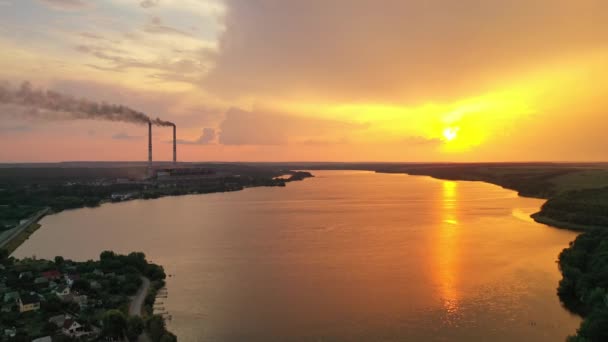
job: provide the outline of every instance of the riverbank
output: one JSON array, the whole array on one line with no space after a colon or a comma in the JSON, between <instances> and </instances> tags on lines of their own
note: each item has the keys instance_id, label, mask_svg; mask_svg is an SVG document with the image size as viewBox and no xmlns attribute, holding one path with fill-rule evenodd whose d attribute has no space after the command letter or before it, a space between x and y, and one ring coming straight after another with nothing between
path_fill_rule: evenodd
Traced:
<instances>
[{"instance_id":1,"label":"riverbank","mask_svg":"<svg viewBox=\"0 0 608 342\"><path fill-rule=\"evenodd\" d=\"M381 166L372 169L377 172L392 173L403 173L411 175L424 175L443 180L468 181L481 181L497 185L517 192L521 196L548 200L542 206L540 211L531 216L535 221L555 227L579 231L594 229L608 229L608 164L581 164L527 163L514 164L428 164Z\"/></svg>"},{"instance_id":2,"label":"riverbank","mask_svg":"<svg viewBox=\"0 0 608 342\"><path fill-rule=\"evenodd\" d=\"M38 222L41 219L50 212L50 208L44 208L37 213L20 224L16 227L8 231L3 232L2 238L0 240L0 249L3 249L7 251L9 255L11 254L41 226Z\"/></svg>"},{"instance_id":3,"label":"riverbank","mask_svg":"<svg viewBox=\"0 0 608 342\"><path fill-rule=\"evenodd\" d=\"M131 181L127 179L113 179L81 178L72 170L51 173L50 178L38 169L26 169L21 174L13 172L12 169L0 169L0 207L5 208L18 208L23 207L29 210L39 210L36 214L30 217L17 217L17 219L26 221L10 229L0 230L0 249L7 249L10 255L41 226L35 223L49 213L58 213L64 210L97 207L104 203L129 201L139 199L153 199L172 196L238 191L252 187L284 187L287 183L313 177L309 172L287 170L274 167L268 168L227 167L223 168L215 166L217 170L211 176L205 175L198 177L184 179L179 177ZM10 216L11 221L15 219L13 211L4 210L1 214ZM279 175L290 175L283 179L275 179ZM7 217L0 216L0 226ZM25 215L29 211L21 210ZM108 174L112 169L104 171Z\"/></svg>"}]
</instances>

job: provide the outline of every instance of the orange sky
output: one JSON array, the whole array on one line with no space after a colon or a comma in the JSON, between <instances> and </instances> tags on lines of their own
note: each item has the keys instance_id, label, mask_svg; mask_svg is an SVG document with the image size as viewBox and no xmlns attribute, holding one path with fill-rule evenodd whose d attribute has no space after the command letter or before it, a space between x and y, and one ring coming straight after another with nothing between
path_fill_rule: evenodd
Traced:
<instances>
[{"instance_id":1,"label":"orange sky","mask_svg":"<svg viewBox=\"0 0 608 342\"><path fill-rule=\"evenodd\" d=\"M605 94L608 78L608 2L601 0L424 1L388 0L277 1L273 0L99 0L0 0L0 76L0 80L16 86L27 79L35 86L97 101L120 103L176 123L179 137L178 160L189 161L579 161L608 161L608 140L603 136L608 124L608 100ZM146 127L116 122L43 120L24 117L0 104L0 162L83 160L144 160L147 156ZM155 160L171 159L170 128L154 128Z\"/></svg>"}]
</instances>

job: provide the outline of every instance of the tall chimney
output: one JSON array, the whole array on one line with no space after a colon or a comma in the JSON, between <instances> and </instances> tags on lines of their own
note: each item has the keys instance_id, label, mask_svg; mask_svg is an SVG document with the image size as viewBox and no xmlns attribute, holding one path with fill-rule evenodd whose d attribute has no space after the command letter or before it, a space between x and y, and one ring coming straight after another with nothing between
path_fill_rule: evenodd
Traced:
<instances>
[{"instance_id":1,"label":"tall chimney","mask_svg":"<svg viewBox=\"0 0 608 342\"><path fill-rule=\"evenodd\" d=\"M173 163L176 164L176 126L174 123L173 128Z\"/></svg>"},{"instance_id":2,"label":"tall chimney","mask_svg":"<svg viewBox=\"0 0 608 342\"><path fill-rule=\"evenodd\" d=\"M152 164L152 124L150 121L148 124L148 165L149 171L151 174Z\"/></svg>"}]
</instances>

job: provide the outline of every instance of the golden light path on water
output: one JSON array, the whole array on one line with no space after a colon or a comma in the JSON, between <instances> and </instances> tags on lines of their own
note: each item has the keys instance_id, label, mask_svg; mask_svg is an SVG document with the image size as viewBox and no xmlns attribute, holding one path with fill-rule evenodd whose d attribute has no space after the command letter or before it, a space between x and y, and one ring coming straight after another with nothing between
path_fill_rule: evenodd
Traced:
<instances>
[{"instance_id":1,"label":"golden light path on water","mask_svg":"<svg viewBox=\"0 0 608 342\"><path fill-rule=\"evenodd\" d=\"M457 263L458 259L458 222L457 211L458 201L457 197L458 183L451 181L443 181L442 186L441 208L442 222L439 231L438 242L436 246L437 268L436 266L438 282L440 282L441 296L447 314L448 324L456 323L450 319L458 314L459 304L459 296L457 288L458 275L459 271Z\"/></svg>"}]
</instances>

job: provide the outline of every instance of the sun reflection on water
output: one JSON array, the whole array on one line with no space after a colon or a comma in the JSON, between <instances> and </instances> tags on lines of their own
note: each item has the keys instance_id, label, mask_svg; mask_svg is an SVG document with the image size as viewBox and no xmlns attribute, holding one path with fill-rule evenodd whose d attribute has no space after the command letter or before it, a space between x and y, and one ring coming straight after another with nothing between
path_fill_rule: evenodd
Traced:
<instances>
[{"instance_id":1,"label":"sun reflection on water","mask_svg":"<svg viewBox=\"0 0 608 342\"><path fill-rule=\"evenodd\" d=\"M441 296L441 301L446 314L446 323L452 325L457 324L457 316L460 311L460 296L457 285L458 281L458 246L459 230L458 207L458 183L451 181L444 181L442 187L440 212L441 222L438 228L438 234L436 244L436 278L439 285Z\"/></svg>"}]
</instances>

